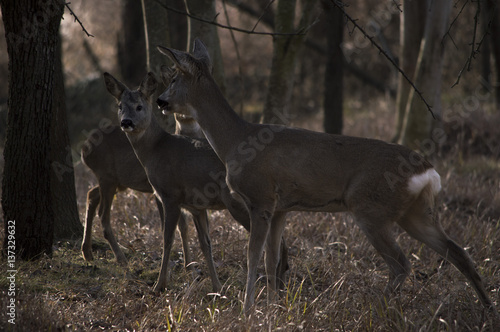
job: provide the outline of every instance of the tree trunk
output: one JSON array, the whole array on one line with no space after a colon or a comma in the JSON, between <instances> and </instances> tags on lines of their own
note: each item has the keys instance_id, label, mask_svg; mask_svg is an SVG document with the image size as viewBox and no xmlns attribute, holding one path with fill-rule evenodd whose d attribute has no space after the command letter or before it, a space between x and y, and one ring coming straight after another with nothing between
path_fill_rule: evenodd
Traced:
<instances>
[{"instance_id":1,"label":"tree trunk","mask_svg":"<svg viewBox=\"0 0 500 332\"><path fill-rule=\"evenodd\" d=\"M492 0L488 0L487 5L488 11L493 12L491 26L490 30L491 36L491 43L493 56L495 60L496 75L496 79L493 85L495 91L496 101L496 105L499 110L500 108L500 42L499 44L500 36L500 4L496 1ZM491 80L493 83L493 78Z\"/></svg>"},{"instance_id":2,"label":"tree trunk","mask_svg":"<svg viewBox=\"0 0 500 332\"><path fill-rule=\"evenodd\" d=\"M63 71L61 57L61 40L59 34L57 34L58 42L56 53L53 98L53 113L52 126L50 131L51 135L51 161L52 171L51 190L54 215L54 237L57 239L80 239L83 235L83 227L79 219L76 196L75 183L71 148L68 131Z\"/></svg>"},{"instance_id":3,"label":"tree trunk","mask_svg":"<svg viewBox=\"0 0 500 332\"><path fill-rule=\"evenodd\" d=\"M426 19L427 1L403 1L403 11L400 16L400 42L401 46L399 60L400 67L410 80L414 80L420 46L424 33ZM403 123L405 116L406 108L410 91L412 88L406 79L399 73L398 80L398 87L396 103L397 118L396 127L396 132L392 142L400 141L402 133Z\"/></svg>"},{"instance_id":4,"label":"tree trunk","mask_svg":"<svg viewBox=\"0 0 500 332\"><path fill-rule=\"evenodd\" d=\"M142 0L142 8L144 25L143 30L145 35L146 45L147 71L155 73L159 82L159 86L152 98L154 104L156 99L166 88L160 79L160 70L161 66L167 63L167 58L156 49L156 45L161 45L171 47L168 20L168 11L159 3L155 0ZM163 129L171 133L175 132L175 122L172 116L164 116L159 108L153 106L153 113ZM142 81L143 77L133 84L137 85ZM166 0L161 1L167 5Z\"/></svg>"},{"instance_id":5,"label":"tree trunk","mask_svg":"<svg viewBox=\"0 0 500 332\"><path fill-rule=\"evenodd\" d=\"M213 70L213 76L220 89L224 94L226 89L224 69L219 38L216 26L193 19L189 19L189 28L190 34L188 46L187 45L188 51L192 51L192 45L194 45L194 39L199 38L206 45L212 62ZM189 0L187 3L189 13L195 16L211 21L215 19L217 15L215 4L215 0Z\"/></svg>"},{"instance_id":6,"label":"tree trunk","mask_svg":"<svg viewBox=\"0 0 500 332\"><path fill-rule=\"evenodd\" d=\"M123 24L117 40L117 50L118 62L123 82L129 86L136 86L143 79L147 72L146 64L147 60L143 17L141 2L136 0L124 0L121 18Z\"/></svg>"},{"instance_id":7,"label":"tree trunk","mask_svg":"<svg viewBox=\"0 0 500 332\"><path fill-rule=\"evenodd\" d=\"M303 42L305 34L292 36L280 35L273 36L273 52L271 70L267 94L263 114L263 123L283 123L287 116L289 117L288 106L291 100L294 78L295 63L299 49ZM315 0L303 0L302 15L299 25L295 30L294 25L296 0L279 0L275 17L275 32L280 33L292 33L297 30L306 29L310 22L311 13L315 3Z\"/></svg>"},{"instance_id":8,"label":"tree trunk","mask_svg":"<svg viewBox=\"0 0 500 332\"><path fill-rule=\"evenodd\" d=\"M57 58L58 31L65 2L57 0L38 1L34 0L0 0L9 56L9 89L7 138L4 153L5 164L2 186L2 203L4 214L5 231L9 222L15 220L15 250L17 259L33 259L39 257L44 253L51 255L54 230L54 215L51 191L50 138L53 110L53 91L56 85L55 63ZM5 240L4 248L8 245Z\"/></svg>"},{"instance_id":9,"label":"tree trunk","mask_svg":"<svg viewBox=\"0 0 500 332\"><path fill-rule=\"evenodd\" d=\"M418 59L414 84L419 89L426 100L432 106L432 110L438 120L434 120L426 105L413 89L410 92L408 99L405 117L403 124L403 132L400 142L403 144L413 148L419 148L422 142L431 137L432 128L439 125L439 120L441 116L441 84L444 47L442 43L442 38L447 29L450 11L451 11L451 0L441 0L439 1L432 1L427 14L426 25Z\"/></svg>"},{"instance_id":10,"label":"tree trunk","mask_svg":"<svg viewBox=\"0 0 500 332\"><path fill-rule=\"evenodd\" d=\"M343 62L338 60L343 58L343 54L341 48L343 37L343 30L344 24L342 11L338 8L330 3L323 3L327 12L327 31L330 31L327 40L327 60L325 72L324 91L324 118L323 125L326 133L341 134L343 125Z\"/></svg>"}]
</instances>

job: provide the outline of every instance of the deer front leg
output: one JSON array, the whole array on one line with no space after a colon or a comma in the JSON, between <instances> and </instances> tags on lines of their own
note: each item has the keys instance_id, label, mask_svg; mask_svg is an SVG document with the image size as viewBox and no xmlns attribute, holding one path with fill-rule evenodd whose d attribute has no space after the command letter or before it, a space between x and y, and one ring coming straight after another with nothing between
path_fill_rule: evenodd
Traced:
<instances>
[{"instance_id":1,"label":"deer front leg","mask_svg":"<svg viewBox=\"0 0 500 332\"><path fill-rule=\"evenodd\" d=\"M267 237L265 252L265 263L267 278L268 292L268 304L276 300L277 278L282 278L281 271L278 271L278 264L280 260L280 254L282 247L282 238L283 232L286 222L286 212L275 212L271 220L270 231ZM280 272L280 276L276 274ZM279 281L281 284L282 280Z\"/></svg>"},{"instance_id":2,"label":"deer front leg","mask_svg":"<svg viewBox=\"0 0 500 332\"><path fill-rule=\"evenodd\" d=\"M184 259L184 267L187 269L192 269L192 265L190 265L192 261L189 245L189 229L186 218L187 218L186 212L181 210L181 211L178 224L178 228L180 235L182 244Z\"/></svg>"},{"instance_id":3,"label":"deer front leg","mask_svg":"<svg viewBox=\"0 0 500 332\"><path fill-rule=\"evenodd\" d=\"M92 232L93 218L94 220L96 210L100 202L100 191L99 186L95 186L88 191L87 198L87 208L85 222L84 232L82 244L81 249L83 256L86 261L93 261L92 246Z\"/></svg>"},{"instance_id":4,"label":"deer front leg","mask_svg":"<svg viewBox=\"0 0 500 332\"><path fill-rule=\"evenodd\" d=\"M116 239L114 236L110 223L110 211L113 199L116 192L116 186L107 185L100 184L100 196L101 202L99 211L104 232L104 238L108 241L117 260L120 265L126 266L128 263L127 259L124 254L120 248Z\"/></svg>"},{"instance_id":5,"label":"deer front leg","mask_svg":"<svg viewBox=\"0 0 500 332\"><path fill-rule=\"evenodd\" d=\"M193 218L197 231L201 249L205 257L208 266L214 292L218 292L221 290L222 286L219 280L218 276L213 259L211 243L209 232L208 218L206 210L198 212L198 214L194 213Z\"/></svg>"},{"instance_id":6,"label":"deer front leg","mask_svg":"<svg viewBox=\"0 0 500 332\"><path fill-rule=\"evenodd\" d=\"M158 293L167 288L168 265L171 248L174 240L175 232L181 212L177 204L170 203L165 199L160 199L163 203L164 219L163 244L163 250L161 267L159 276L157 281L154 286L153 291Z\"/></svg>"},{"instance_id":7,"label":"deer front leg","mask_svg":"<svg viewBox=\"0 0 500 332\"><path fill-rule=\"evenodd\" d=\"M256 207L251 206L249 210L251 222L250 236L247 254L247 275L246 290L244 302L244 311L246 316L250 315L254 304L255 286L257 271L257 267L262 255L264 249L264 245L267 239L269 233L271 220L274 208Z\"/></svg>"}]
</instances>

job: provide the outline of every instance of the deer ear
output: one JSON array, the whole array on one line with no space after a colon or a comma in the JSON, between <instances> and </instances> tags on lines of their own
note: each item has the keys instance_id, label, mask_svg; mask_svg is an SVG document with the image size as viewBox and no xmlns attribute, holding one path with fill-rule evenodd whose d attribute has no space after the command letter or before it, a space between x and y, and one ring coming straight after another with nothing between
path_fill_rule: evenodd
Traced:
<instances>
[{"instance_id":1,"label":"deer ear","mask_svg":"<svg viewBox=\"0 0 500 332\"><path fill-rule=\"evenodd\" d=\"M106 72L103 74L106 88L110 94L116 98L119 102L124 91L129 89L124 85L124 84L119 81L110 74Z\"/></svg>"},{"instance_id":2,"label":"deer ear","mask_svg":"<svg viewBox=\"0 0 500 332\"><path fill-rule=\"evenodd\" d=\"M158 84L158 82L154 74L155 73L149 72L143 80L140 85L139 90L142 94L148 98L156 91Z\"/></svg>"},{"instance_id":3,"label":"deer ear","mask_svg":"<svg viewBox=\"0 0 500 332\"><path fill-rule=\"evenodd\" d=\"M162 80L164 85L167 86L170 84L172 77L174 73L174 70L170 67L166 65L162 65L160 69L161 73L161 78Z\"/></svg>"},{"instance_id":4,"label":"deer ear","mask_svg":"<svg viewBox=\"0 0 500 332\"><path fill-rule=\"evenodd\" d=\"M157 49L163 54L170 58L174 63L178 69L184 72L191 73L191 59L190 55L184 52L177 50L161 46L157 46Z\"/></svg>"},{"instance_id":5,"label":"deer ear","mask_svg":"<svg viewBox=\"0 0 500 332\"><path fill-rule=\"evenodd\" d=\"M212 63L207 49L203 42L198 38L196 38L194 42L193 51L193 53L194 57L203 62L208 68L211 73L212 69Z\"/></svg>"}]
</instances>

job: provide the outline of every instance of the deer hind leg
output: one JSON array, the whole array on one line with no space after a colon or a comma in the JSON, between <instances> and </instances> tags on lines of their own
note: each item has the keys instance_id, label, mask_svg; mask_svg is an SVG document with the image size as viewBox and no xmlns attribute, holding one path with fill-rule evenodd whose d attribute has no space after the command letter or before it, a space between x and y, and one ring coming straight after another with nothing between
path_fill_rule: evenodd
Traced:
<instances>
[{"instance_id":1,"label":"deer hind leg","mask_svg":"<svg viewBox=\"0 0 500 332\"><path fill-rule=\"evenodd\" d=\"M163 238L163 249L162 260L159 277L153 288L153 292L159 292L167 288L168 265L171 248L175 237L175 232L177 227L181 212L179 207L175 204L168 204L166 200L162 198L163 206L164 223Z\"/></svg>"},{"instance_id":2,"label":"deer hind leg","mask_svg":"<svg viewBox=\"0 0 500 332\"><path fill-rule=\"evenodd\" d=\"M364 217L356 216L356 220L361 229L362 229L370 242L382 257L388 266L389 270L389 281L384 291L386 295L390 295L399 289L406 279L411 270L411 265L407 258L395 240L392 233L391 228L392 223L388 222L384 222L376 224L371 221L378 219L371 218L369 219Z\"/></svg>"},{"instance_id":3,"label":"deer hind leg","mask_svg":"<svg viewBox=\"0 0 500 332\"><path fill-rule=\"evenodd\" d=\"M87 205L85 223L83 239L81 248L83 256L86 261L93 261L92 246L92 232L93 218L94 220L96 210L99 205L100 201L100 190L99 186L95 186L88 191L87 198Z\"/></svg>"},{"instance_id":4,"label":"deer hind leg","mask_svg":"<svg viewBox=\"0 0 500 332\"><path fill-rule=\"evenodd\" d=\"M275 212L272 218L269 235L268 235L265 248L265 263L267 277L268 291L268 303L275 301L276 295L277 284L280 284L284 281L276 278L283 278L282 271L278 270L278 266L280 261L280 254L283 247L282 240L283 232L286 222L286 212Z\"/></svg>"},{"instance_id":5,"label":"deer hind leg","mask_svg":"<svg viewBox=\"0 0 500 332\"><path fill-rule=\"evenodd\" d=\"M200 212L197 214L193 214L193 218L197 231L201 249L206 259L212 281L213 291L218 292L223 288L219 280L217 272L215 268L215 264L213 259L211 242L209 234L209 230L208 219L206 210Z\"/></svg>"},{"instance_id":6,"label":"deer hind leg","mask_svg":"<svg viewBox=\"0 0 500 332\"><path fill-rule=\"evenodd\" d=\"M404 230L412 237L422 242L434 250L454 265L467 278L474 288L477 294L479 299L486 308L493 308L492 303L487 294L480 276L475 268L472 260L465 250L450 239L443 229L434 210L433 212L434 202L427 203L430 199L423 194L417 200L404 218L399 223Z\"/></svg>"},{"instance_id":7,"label":"deer hind leg","mask_svg":"<svg viewBox=\"0 0 500 332\"><path fill-rule=\"evenodd\" d=\"M117 189L116 185L104 184L100 184L100 197L101 201L99 211L105 239L108 241L115 256L119 264L126 266L127 264L127 260L124 254L120 248L116 239L113 233L110 223L110 212L113 199Z\"/></svg>"}]
</instances>

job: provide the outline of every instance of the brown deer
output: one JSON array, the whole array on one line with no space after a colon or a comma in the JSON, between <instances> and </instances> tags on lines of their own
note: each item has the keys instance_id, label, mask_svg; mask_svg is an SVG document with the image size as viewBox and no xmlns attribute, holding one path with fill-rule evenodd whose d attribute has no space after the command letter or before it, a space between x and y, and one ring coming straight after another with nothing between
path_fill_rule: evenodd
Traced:
<instances>
[{"instance_id":1,"label":"brown deer","mask_svg":"<svg viewBox=\"0 0 500 332\"><path fill-rule=\"evenodd\" d=\"M285 224L285 218L275 218L282 215L287 211L320 211L333 212L350 211L361 229L389 267L389 279L386 289L386 295L399 289L411 271L410 263L395 240L390 228L395 222L414 238L426 244L456 266L472 285L483 305L496 311L486 292L482 281L469 255L445 234L437 215L437 197L441 188L440 177L432 165L419 154L405 147L371 139L334 135L276 125L249 123L240 118L227 102L210 73L210 58L202 41L195 40L193 54L159 46L159 50L174 62L177 71L171 83L156 102L165 112L186 113L194 118L202 128L210 144L225 165L227 172L226 181L233 195L245 204L250 214L251 232L248 247L248 271L243 311L249 316L254 303L256 268L265 247L266 251L265 262L268 281L268 302L276 296L276 285L275 274L280 240Z\"/></svg>"},{"instance_id":2,"label":"brown deer","mask_svg":"<svg viewBox=\"0 0 500 332\"><path fill-rule=\"evenodd\" d=\"M152 114L150 98L158 84L152 72L148 74L137 90L130 90L122 83L109 74L104 72L104 78L107 90L116 98L119 104L118 117L122 128L143 167L156 196L161 203L163 210L163 254L160 274L154 288L155 292L166 288L168 260L174 234L182 209L188 210L193 216L204 255L209 267L214 290L218 292L221 288L213 262L207 220L207 209L219 210L227 208L233 217L248 230L250 229L249 215L242 204L232 198L224 181L225 175L225 168L207 142L203 140L170 134L162 130ZM287 247L283 245L281 251L281 259L277 274L284 273L287 266Z\"/></svg>"},{"instance_id":3,"label":"brown deer","mask_svg":"<svg viewBox=\"0 0 500 332\"><path fill-rule=\"evenodd\" d=\"M122 265L127 265L127 259L120 248L114 235L110 223L110 212L114 197L117 191L122 191L128 188L141 192L154 193L142 166L136 156L124 132L117 125L99 132L101 138L97 144L90 137L82 147L81 154L82 162L91 169L98 181L98 185L90 189L87 194L86 214L83 240L81 248L84 259L88 261L93 261L92 246L92 226L97 208L99 212L105 238L109 243L118 262ZM183 116L176 116L176 133L182 134L193 137L204 137L202 131L193 124L193 120ZM182 241L185 268L192 262L188 245L188 227L184 215L182 213L178 226ZM160 215L160 220L163 221L163 212L161 204L156 197L156 201ZM92 138L99 129L95 129L90 136Z\"/></svg>"}]
</instances>

